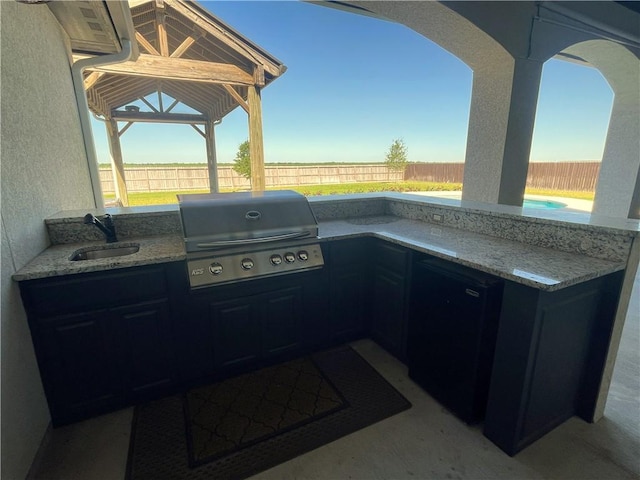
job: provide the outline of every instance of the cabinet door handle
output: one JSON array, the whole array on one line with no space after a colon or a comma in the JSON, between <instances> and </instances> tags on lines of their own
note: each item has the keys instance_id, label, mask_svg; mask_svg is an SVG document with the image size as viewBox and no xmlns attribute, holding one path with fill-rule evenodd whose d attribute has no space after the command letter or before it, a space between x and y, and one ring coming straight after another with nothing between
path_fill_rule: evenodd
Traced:
<instances>
[{"instance_id":1,"label":"cabinet door handle","mask_svg":"<svg viewBox=\"0 0 640 480\"><path fill-rule=\"evenodd\" d=\"M476 291L468 288L465 291L465 293L469 295L474 297L479 298L480 296L479 292Z\"/></svg>"}]
</instances>

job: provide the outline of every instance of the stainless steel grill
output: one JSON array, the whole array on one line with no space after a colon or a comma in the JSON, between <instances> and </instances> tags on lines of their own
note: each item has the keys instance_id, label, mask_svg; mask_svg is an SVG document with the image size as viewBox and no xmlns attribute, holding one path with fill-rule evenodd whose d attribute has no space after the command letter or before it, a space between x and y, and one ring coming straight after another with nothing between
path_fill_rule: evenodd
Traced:
<instances>
[{"instance_id":1,"label":"stainless steel grill","mask_svg":"<svg viewBox=\"0 0 640 480\"><path fill-rule=\"evenodd\" d=\"M322 267L324 262L318 240L318 228L316 219L306 198L294 191L281 191L178 195L191 288L233 282L272 275L288 274Z\"/></svg>"}]
</instances>

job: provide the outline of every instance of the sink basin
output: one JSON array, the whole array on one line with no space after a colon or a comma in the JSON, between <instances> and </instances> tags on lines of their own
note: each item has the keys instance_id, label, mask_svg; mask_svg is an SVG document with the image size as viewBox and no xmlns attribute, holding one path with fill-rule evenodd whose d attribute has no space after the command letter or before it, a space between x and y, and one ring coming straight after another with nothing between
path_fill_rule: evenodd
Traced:
<instances>
[{"instance_id":1,"label":"sink basin","mask_svg":"<svg viewBox=\"0 0 640 480\"><path fill-rule=\"evenodd\" d=\"M75 251L68 259L72 261L90 260L124 256L133 254L139 251L140 245L138 244L128 244L126 245L108 245L83 248Z\"/></svg>"}]
</instances>

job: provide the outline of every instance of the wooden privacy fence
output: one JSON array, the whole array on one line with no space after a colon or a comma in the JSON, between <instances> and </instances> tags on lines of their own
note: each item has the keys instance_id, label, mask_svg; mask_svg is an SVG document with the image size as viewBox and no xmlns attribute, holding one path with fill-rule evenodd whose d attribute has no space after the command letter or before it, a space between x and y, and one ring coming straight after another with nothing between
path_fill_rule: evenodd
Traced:
<instances>
[{"instance_id":1,"label":"wooden privacy fence","mask_svg":"<svg viewBox=\"0 0 640 480\"><path fill-rule=\"evenodd\" d=\"M326 165L292 166L265 166L265 180L267 186L289 186L369 182L400 181L403 177L403 173L390 171L384 164L376 165L344 165L340 166ZM128 192L176 191L209 189L208 169L204 167L186 167L145 167L125 168L125 174ZM223 189L250 189L250 181L237 174L232 167L218 167L219 187ZM100 177L103 193L114 193L114 188L112 174L110 168L100 168Z\"/></svg>"},{"instance_id":2,"label":"wooden privacy fence","mask_svg":"<svg viewBox=\"0 0 640 480\"><path fill-rule=\"evenodd\" d=\"M600 166L600 162L530 162L526 186L532 188L540 188L558 190L583 191L595 191ZM410 164L405 171L405 180L442 182L453 183L463 183L464 163L423 163L421 164Z\"/></svg>"},{"instance_id":3,"label":"wooden privacy fence","mask_svg":"<svg viewBox=\"0 0 640 480\"><path fill-rule=\"evenodd\" d=\"M418 181L443 182L448 183L462 183L463 179L464 163L422 163L420 164L410 164L406 167L404 178L405 180Z\"/></svg>"},{"instance_id":4,"label":"wooden privacy fence","mask_svg":"<svg viewBox=\"0 0 640 480\"><path fill-rule=\"evenodd\" d=\"M287 186L371 182L398 181L403 179L403 173L391 171L383 164L351 165L320 165L298 166L265 166L266 186ZM126 181L129 192L204 190L209 189L208 171L206 167L145 167L125 168ZM546 163L530 163L526 187L561 190L594 191L598 175L600 164L596 162L568 162ZM464 163L423 163L409 165L404 173L404 180L455 183L463 183ZM236 173L231 167L219 167L218 172L220 189L250 189L250 182ZM100 168L100 176L103 192L114 193L114 187L111 168Z\"/></svg>"},{"instance_id":5,"label":"wooden privacy fence","mask_svg":"<svg viewBox=\"0 0 640 480\"><path fill-rule=\"evenodd\" d=\"M595 191L600 166L600 162L565 162L551 163L538 162L529 164L527 183L527 187L560 190L587 191Z\"/></svg>"}]
</instances>

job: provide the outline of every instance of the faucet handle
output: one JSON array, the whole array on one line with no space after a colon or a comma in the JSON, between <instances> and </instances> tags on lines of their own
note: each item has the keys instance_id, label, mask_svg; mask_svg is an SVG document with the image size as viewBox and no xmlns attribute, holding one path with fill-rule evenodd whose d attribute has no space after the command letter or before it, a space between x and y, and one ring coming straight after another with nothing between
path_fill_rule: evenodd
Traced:
<instances>
[{"instance_id":1,"label":"faucet handle","mask_svg":"<svg viewBox=\"0 0 640 480\"><path fill-rule=\"evenodd\" d=\"M114 227L112 217L109 213L106 213L104 216L104 225L110 228Z\"/></svg>"}]
</instances>

